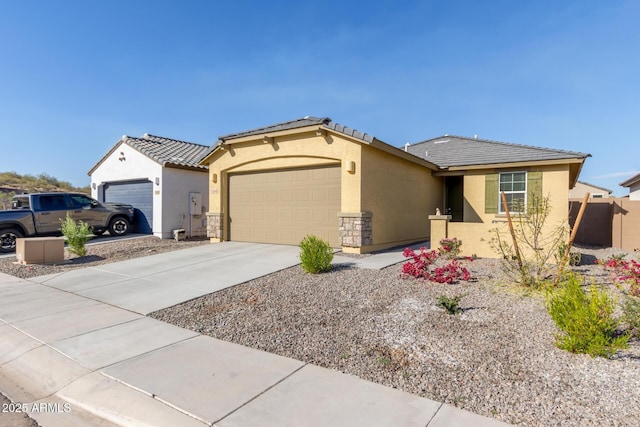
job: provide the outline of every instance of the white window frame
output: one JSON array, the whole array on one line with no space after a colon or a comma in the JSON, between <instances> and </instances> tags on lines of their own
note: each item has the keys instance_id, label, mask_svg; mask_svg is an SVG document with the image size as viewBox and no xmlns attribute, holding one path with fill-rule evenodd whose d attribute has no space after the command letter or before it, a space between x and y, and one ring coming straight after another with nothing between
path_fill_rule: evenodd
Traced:
<instances>
[{"instance_id":1,"label":"white window frame","mask_svg":"<svg viewBox=\"0 0 640 427\"><path fill-rule=\"evenodd\" d=\"M500 172L498 180L498 190L499 194L498 213L501 214L506 214L502 201L501 192L502 194L502 180L503 176L510 175L512 176L512 180L511 183L513 183L513 177L516 174L524 174L524 190L520 190L516 191L514 190L504 191L505 195L522 194L523 196L523 204L524 210L516 212L510 209L510 212L520 214L526 213L527 200L528 184L528 176L527 171L512 171L508 172Z\"/></svg>"}]
</instances>

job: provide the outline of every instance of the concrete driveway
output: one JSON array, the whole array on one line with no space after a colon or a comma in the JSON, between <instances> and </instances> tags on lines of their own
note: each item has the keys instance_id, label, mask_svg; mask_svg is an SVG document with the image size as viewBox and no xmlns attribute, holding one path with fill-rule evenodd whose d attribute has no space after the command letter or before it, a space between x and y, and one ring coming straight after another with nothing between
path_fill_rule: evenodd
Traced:
<instances>
[{"instance_id":1,"label":"concrete driveway","mask_svg":"<svg viewBox=\"0 0 640 427\"><path fill-rule=\"evenodd\" d=\"M225 242L218 244L206 245L94 267L72 270L68 272L37 277L31 281L86 297L93 300L109 304L141 314L145 314L260 277L298 264L299 248L294 246L232 242Z\"/></svg>"}]
</instances>

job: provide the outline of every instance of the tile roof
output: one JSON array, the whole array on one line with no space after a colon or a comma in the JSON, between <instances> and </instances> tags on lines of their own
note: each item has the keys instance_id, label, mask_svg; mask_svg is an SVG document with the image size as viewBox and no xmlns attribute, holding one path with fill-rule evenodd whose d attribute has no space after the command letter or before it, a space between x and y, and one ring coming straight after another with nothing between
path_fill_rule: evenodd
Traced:
<instances>
[{"instance_id":1,"label":"tile roof","mask_svg":"<svg viewBox=\"0 0 640 427\"><path fill-rule=\"evenodd\" d=\"M240 138L248 136L266 134L273 132L301 128L309 126L322 126L335 131L361 140L370 143L375 139L373 136L339 124L334 122L328 117L318 117L306 116L303 118L294 120L254 129L237 133L220 136L217 142L213 145L201 156L200 161L204 159L226 141Z\"/></svg>"},{"instance_id":2,"label":"tile roof","mask_svg":"<svg viewBox=\"0 0 640 427\"><path fill-rule=\"evenodd\" d=\"M164 166L172 165L176 166L193 167L206 170L207 166L202 166L198 162L202 156L209 148L209 146L158 136L145 134L139 138L126 136L123 142Z\"/></svg>"},{"instance_id":3,"label":"tile roof","mask_svg":"<svg viewBox=\"0 0 640 427\"><path fill-rule=\"evenodd\" d=\"M441 169L455 167L536 161L545 161L567 159L585 159L590 154L561 150L530 146L473 138L445 135L445 136L424 141L407 146L405 151ZM209 155L225 142L249 136L266 134L279 131L301 128L311 126L321 126L368 143L379 141L373 136L339 124L326 117L317 117L307 116L303 118L223 136L201 156L200 160L204 161Z\"/></svg>"},{"instance_id":4,"label":"tile roof","mask_svg":"<svg viewBox=\"0 0 640 427\"><path fill-rule=\"evenodd\" d=\"M374 138L370 135L342 125L333 122L330 118L326 117L319 118L319 117L306 116L303 118L254 129L247 131L221 136L218 138L222 141L240 138L245 136L258 135L267 133L293 129L316 125L322 125L327 128L367 142L372 142Z\"/></svg>"},{"instance_id":5,"label":"tile roof","mask_svg":"<svg viewBox=\"0 0 640 427\"><path fill-rule=\"evenodd\" d=\"M299 128L309 126L326 124L332 120L327 117L322 118L307 116L303 118L254 129L237 133L221 136L218 138L223 141L240 138L247 136L263 134L267 133Z\"/></svg>"},{"instance_id":6,"label":"tile roof","mask_svg":"<svg viewBox=\"0 0 640 427\"><path fill-rule=\"evenodd\" d=\"M90 175L97 169L104 160L112 154L121 143L124 143L165 167L172 167L206 171L208 167L199 163L199 161L205 153L209 150L209 146L153 135L145 133L142 137L133 137L125 135L112 147L112 149L99 160L88 173Z\"/></svg>"},{"instance_id":7,"label":"tile roof","mask_svg":"<svg viewBox=\"0 0 640 427\"><path fill-rule=\"evenodd\" d=\"M406 151L414 155L429 161L437 165L441 168L458 167L533 161L544 161L566 159L584 159L591 154L509 143L450 135L440 137L431 139L406 146Z\"/></svg>"}]
</instances>

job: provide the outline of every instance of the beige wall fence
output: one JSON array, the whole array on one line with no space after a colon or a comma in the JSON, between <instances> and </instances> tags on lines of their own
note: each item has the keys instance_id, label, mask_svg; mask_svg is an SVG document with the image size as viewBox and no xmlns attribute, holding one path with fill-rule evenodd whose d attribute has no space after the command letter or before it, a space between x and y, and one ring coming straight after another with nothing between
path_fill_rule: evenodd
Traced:
<instances>
[{"instance_id":1,"label":"beige wall fence","mask_svg":"<svg viewBox=\"0 0 640 427\"><path fill-rule=\"evenodd\" d=\"M575 240L576 244L582 245L617 248L627 251L632 251L640 247L640 201L632 201L627 198L608 198L604 199L589 199ZM582 203L582 199L569 199L569 221L572 229Z\"/></svg>"}]
</instances>

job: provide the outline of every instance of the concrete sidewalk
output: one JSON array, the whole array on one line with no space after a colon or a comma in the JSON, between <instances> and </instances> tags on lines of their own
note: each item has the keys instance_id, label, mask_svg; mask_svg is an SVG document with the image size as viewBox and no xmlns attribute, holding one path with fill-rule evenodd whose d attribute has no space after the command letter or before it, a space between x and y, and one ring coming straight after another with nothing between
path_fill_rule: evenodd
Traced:
<instances>
[{"instance_id":1,"label":"concrete sidewalk","mask_svg":"<svg viewBox=\"0 0 640 427\"><path fill-rule=\"evenodd\" d=\"M193 298L193 291L208 293L228 285L235 274L238 283L297 263L297 248L271 245L246 245L229 243L192 248L63 274L38 278L34 283L0 273L0 389L15 402L22 403L29 414L45 427L76 425L99 426L127 425L136 426L327 426L497 426L505 424L446 405L306 363L215 339L144 316L149 310L180 299L171 287L184 290L182 300Z\"/></svg>"},{"instance_id":2,"label":"concrete sidewalk","mask_svg":"<svg viewBox=\"0 0 640 427\"><path fill-rule=\"evenodd\" d=\"M379 270L408 260L403 255L403 253L406 248L405 246L400 246L398 247L389 249L361 257L351 257L339 254L335 255L331 265L340 265L353 266L365 269L374 269ZM408 246L417 251L421 247L429 248L431 244L427 241L413 244Z\"/></svg>"}]
</instances>

